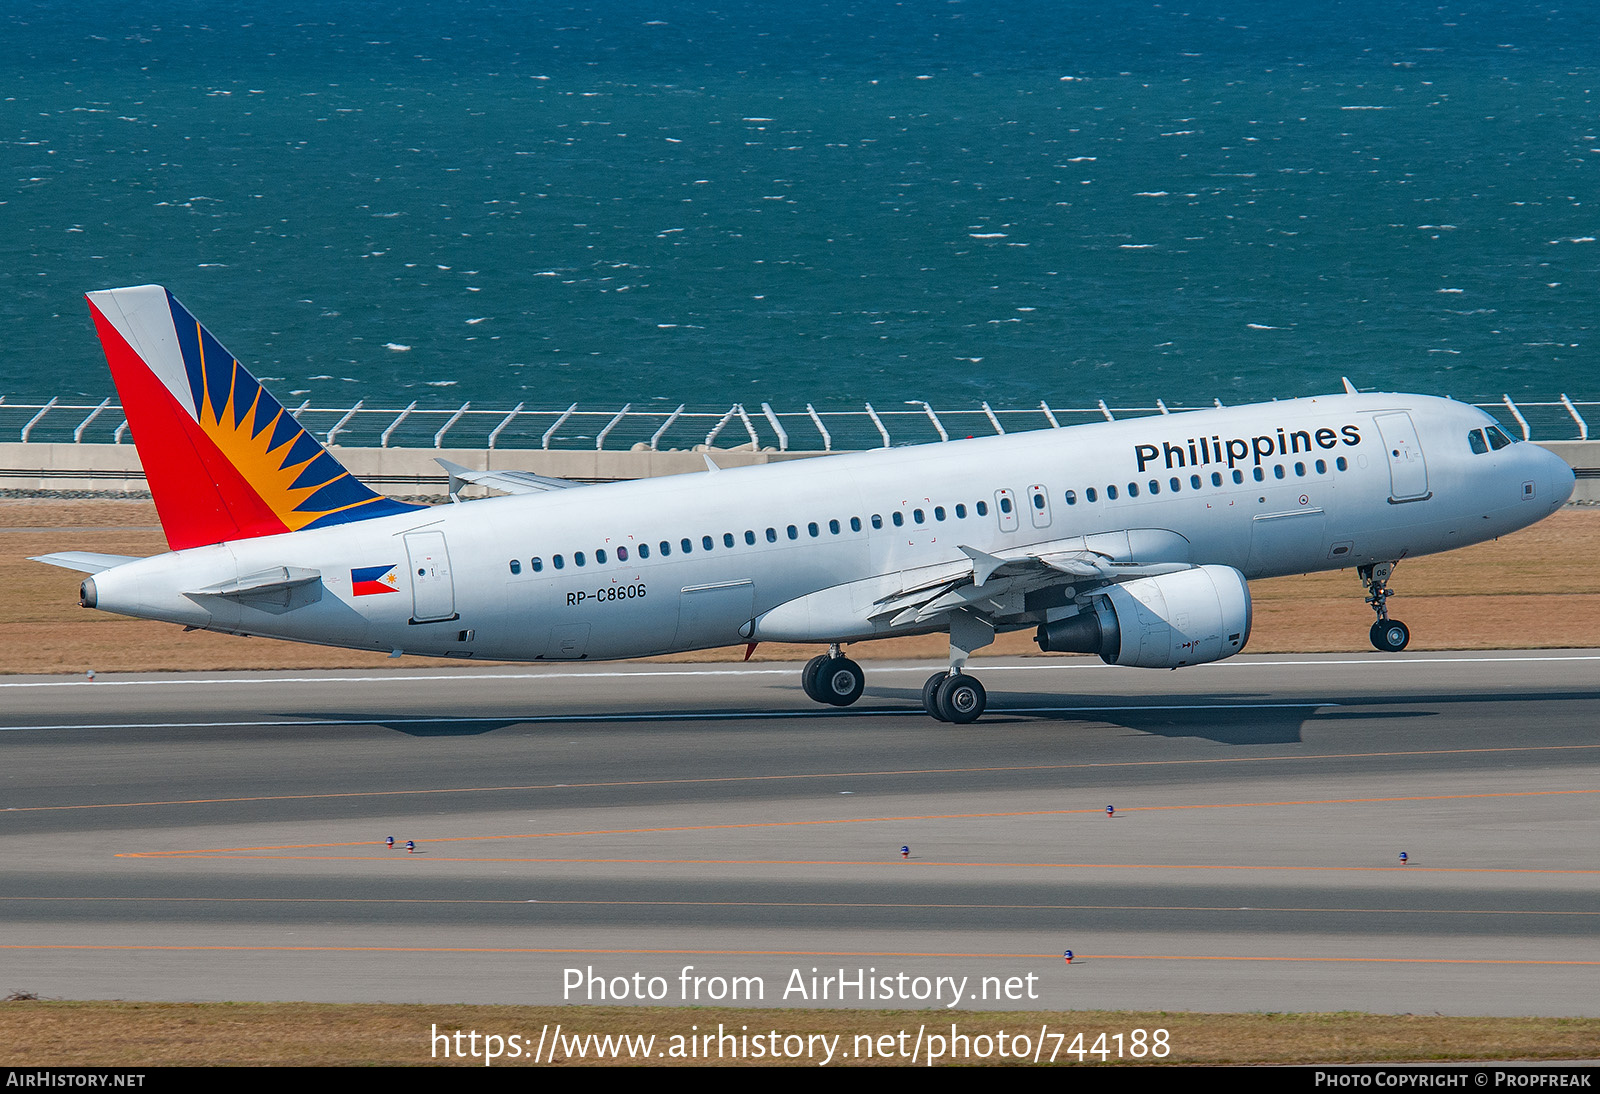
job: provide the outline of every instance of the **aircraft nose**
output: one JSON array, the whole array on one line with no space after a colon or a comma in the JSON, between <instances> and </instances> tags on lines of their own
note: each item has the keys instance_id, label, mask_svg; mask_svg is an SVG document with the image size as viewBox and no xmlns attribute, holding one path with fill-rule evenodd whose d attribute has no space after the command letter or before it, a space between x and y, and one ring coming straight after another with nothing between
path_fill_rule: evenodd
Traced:
<instances>
[{"instance_id":1,"label":"aircraft nose","mask_svg":"<svg viewBox=\"0 0 1600 1094\"><path fill-rule=\"evenodd\" d=\"M1570 500L1575 488L1576 473L1573 467L1563 458L1546 450L1546 475L1553 506L1558 507Z\"/></svg>"}]
</instances>

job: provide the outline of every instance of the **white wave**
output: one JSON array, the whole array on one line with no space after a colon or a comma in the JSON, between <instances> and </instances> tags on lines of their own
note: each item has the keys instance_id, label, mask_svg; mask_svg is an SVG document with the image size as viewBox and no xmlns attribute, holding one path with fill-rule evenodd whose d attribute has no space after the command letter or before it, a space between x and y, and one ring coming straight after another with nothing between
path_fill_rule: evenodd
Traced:
<instances>
[{"instance_id":1,"label":"white wave","mask_svg":"<svg viewBox=\"0 0 1600 1094\"><path fill-rule=\"evenodd\" d=\"M412 347L407 345L390 342L384 344L384 348L397 352L404 352L409 351Z\"/></svg>"},{"instance_id":2,"label":"white wave","mask_svg":"<svg viewBox=\"0 0 1600 1094\"><path fill-rule=\"evenodd\" d=\"M1273 330L1284 329L1284 328L1277 326L1254 323L1248 323L1247 326L1249 329L1260 330Z\"/></svg>"},{"instance_id":3,"label":"white wave","mask_svg":"<svg viewBox=\"0 0 1600 1094\"><path fill-rule=\"evenodd\" d=\"M1169 192L1165 191L1147 191L1145 192L1138 192L1133 195L1136 196L1141 196L1154 197L1169 196Z\"/></svg>"},{"instance_id":4,"label":"white wave","mask_svg":"<svg viewBox=\"0 0 1600 1094\"><path fill-rule=\"evenodd\" d=\"M969 233L969 238L980 239L991 239L1006 238L1008 233L1000 233Z\"/></svg>"},{"instance_id":5,"label":"white wave","mask_svg":"<svg viewBox=\"0 0 1600 1094\"><path fill-rule=\"evenodd\" d=\"M485 321L488 317L477 317L464 320L467 325L476 325Z\"/></svg>"},{"instance_id":6,"label":"white wave","mask_svg":"<svg viewBox=\"0 0 1600 1094\"><path fill-rule=\"evenodd\" d=\"M443 387L454 386L459 382L454 380L442 380L440 381L428 381L426 386Z\"/></svg>"}]
</instances>

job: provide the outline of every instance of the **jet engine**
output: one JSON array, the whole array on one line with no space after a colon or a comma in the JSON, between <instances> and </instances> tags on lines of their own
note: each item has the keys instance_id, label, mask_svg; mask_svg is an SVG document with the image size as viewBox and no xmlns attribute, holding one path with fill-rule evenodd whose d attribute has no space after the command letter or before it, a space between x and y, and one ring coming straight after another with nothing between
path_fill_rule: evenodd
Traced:
<instances>
[{"instance_id":1,"label":"jet engine","mask_svg":"<svg viewBox=\"0 0 1600 1094\"><path fill-rule=\"evenodd\" d=\"M1251 627L1251 603L1247 583L1239 571L1227 566L1209 565L1113 585L1094 593L1092 603L1075 615L1039 626L1035 640L1042 651L1096 653L1108 664L1143 667L1172 668L1218 661L1244 649Z\"/></svg>"}]
</instances>

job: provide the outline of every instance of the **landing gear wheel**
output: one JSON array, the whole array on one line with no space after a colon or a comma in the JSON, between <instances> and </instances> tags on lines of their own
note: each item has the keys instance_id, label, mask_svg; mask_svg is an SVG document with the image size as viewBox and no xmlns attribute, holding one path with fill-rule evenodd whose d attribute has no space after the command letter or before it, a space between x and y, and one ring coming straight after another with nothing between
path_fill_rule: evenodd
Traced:
<instances>
[{"instance_id":1,"label":"landing gear wheel","mask_svg":"<svg viewBox=\"0 0 1600 1094\"><path fill-rule=\"evenodd\" d=\"M1410 636L1408 627L1402 622L1395 620L1377 621L1373 626L1370 633L1372 645L1377 649L1384 652L1401 652L1408 645Z\"/></svg>"},{"instance_id":2,"label":"landing gear wheel","mask_svg":"<svg viewBox=\"0 0 1600 1094\"><path fill-rule=\"evenodd\" d=\"M831 659L825 654L813 658L803 667L801 678L802 687L806 695L815 702L827 702L828 700L818 688L817 682L820 671L825 663Z\"/></svg>"},{"instance_id":3,"label":"landing gear wheel","mask_svg":"<svg viewBox=\"0 0 1600 1094\"><path fill-rule=\"evenodd\" d=\"M816 675L814 685L818 697L822 702L841 707L853 704L862 694L864 687L864 675L859 665L847 657L825 657Z\"/></svg>"},{"instance_id":4,"label":"landing gear wheel","mask_svg":"<svg viewBox=\"0 0 1600 1094\"><path fill-rule=\"evenodd\" d=\"M940 687L950 678L950 673L942 671L933 675L927 680L922 689L922 700L925 710L930 716L939 721L948 721L940 710L937 700L937 694Z\"/></svg>"},{"instance_id":5,"label":"landing gear wheel","mask_svg":"<svg viewBox=\"0 0 1600 1094\"><path fill-rule=\"evenodd\" d=\"M976 679L964 674L957 674L949 677L938 687L935 701L943 720L956 724L969 724L977 720L983 713L986 707L986 691Z\"/></svg>"}]
</instances>

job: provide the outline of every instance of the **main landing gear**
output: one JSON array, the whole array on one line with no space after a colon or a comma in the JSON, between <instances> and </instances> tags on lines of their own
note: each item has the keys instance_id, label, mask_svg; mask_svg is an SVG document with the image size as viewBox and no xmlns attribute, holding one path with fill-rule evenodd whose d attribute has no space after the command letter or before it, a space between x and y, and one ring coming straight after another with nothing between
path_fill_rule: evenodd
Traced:
<instances>
[{"instance_id":1,"label":"main landing gear","mask_svg":"<svg viewBox=\"0 0 1600 1094\"><path fill-rule=\"evenodd\" d=\"M1388 618L1387 599L1394 594L1387 586L1395 563L1385 562L1358 567L1358 573L1369 594L1365 600L1373 609L1377 618L1370 631L1371 644L1378 650L1385 652L1400 652L1408 646L1410 635L1409 628L1402 622Z\"/></svg>"},{"instance_id":2,"label":"main landing gear","mask_svg":"<svg viewBox=\"0 0 1600 1094\"><path fill-rule=\"evenodd\" d=\"M978 680L959 671L947 671L934 674L925 683L921 692L925 710L937 720L957 724L969 724L982 715L986 707L986 691Z\"/></svg>"},{"instance_id":3,"label":"main landing gear","mask_svg":"<svg viewBox=\"0 0 1600 1094\"><path fill-rule=\"evenodd\" d=\"M843 655L837 642L828 652L809 661L802 670L802 686L807 696L817 702L843 707L853 704L862 694L864 687L864 675L860 665Z\"/></svg>"}]
</instances>

